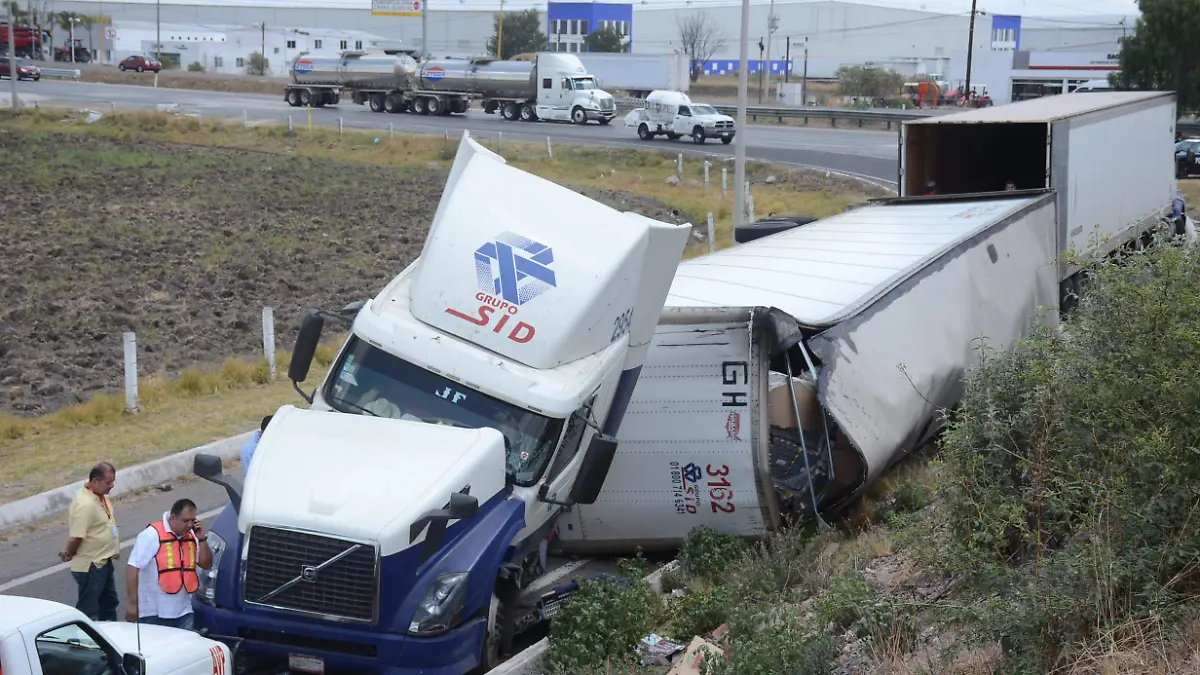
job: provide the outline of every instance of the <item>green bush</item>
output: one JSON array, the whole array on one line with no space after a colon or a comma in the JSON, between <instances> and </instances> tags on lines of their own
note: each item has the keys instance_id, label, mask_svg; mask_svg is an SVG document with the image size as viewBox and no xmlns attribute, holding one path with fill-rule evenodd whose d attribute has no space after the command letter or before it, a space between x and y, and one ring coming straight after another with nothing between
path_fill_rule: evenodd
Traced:
<instances>
[{"instance_id":1,"label":"green bush","mask_svg":"<svg viewBox=\"0 0 1200 675\"><path fill-rule=\"evenodd\" d=\"M854 571L836 575L825 590L815 599L814 612L822 628L831 623L842 629L848 628L866 614L874 596L874 591L870 584L860 573Z\"/></svg>"},{"instance_id":2,"label":"green bush","mask_svg":"<svg viewBox=\"0 0 1200 675\"><path fill-rule=\"evenodd\" d=\"M823 634L814 636L805 635L797 628L791 625L772 625L745 632L731 632L727 659L713 658L704 660L705 675L826 675L832 671L839 651L836 641L831 636Z\"/></svg>"},{"instance_id":3,"label":"green bush","mask_svg":"<svg viewBox=\"0 0 1200 675\"><path fill-rule=\"evenodd\" d=\"M671 599L668 608L671 617L667 629L668 634L686 640L695 635L706 635L728 620L730 609L736 602L734 587L723 585L693 587L684 596Z\"/></svg>"},{"instance_id":4,"label":"green bush","mask_svg":"<svg viewBox=\"0 0 1200 675\"><path fill-rule=\"evenodd\" d=\"M549 636L550 644L544 664L549 673L574 675L602 670L611 658L622 663L630 658L642 637L653 631L656 616L661 604L654 592L642 579L644 568L622 560L622 579L607 577L584 580L579 591L573 596L551 623Z\"/></svg>"},{"instance_id":5,"label":"green bush","mask_svg":"<svg viewBox=\"0 0 1200 675\"><path fill-rule=\"evenodd\" d=\"M680 557L690 578L698 579L715 577L740 558L747 548L745 542L736 536L722 533L707 527L700 526L690 531L680 551Z\"/></svg>"},{"instance_id":6,"label":"green bush","mask_svg":"<svg viewBox=\"0 0 1200 675\"><path fill-rule=\"evenodd\" d=\"M189 72L197 72L202 73L206 71L205 67L202 63L198 62L193 62L189 64L188 69Z\"/></svg>"},{"instance_id":7,"label":"green bush","mask_svg":"<svg viewBox=\"0 0 1200 675\"><path fill-rule=\"evenodd\" d=\"M1055 660L1062 649L1130 618L1152 615L1200 591L1194 563L1200 556L1195 514L1200 510L1200 361L1200 261L1195 250L1160 241L1145 250L1097 266L1091 285L1062 336L1040 329L1005 356L983 351L982 364L967 381L964 399L945 437L942 450L953 480L945 513L952 542L944 560L945 568L966 571L973 587L993 600L963 620L990 638L1001 638L1010 658L1036 669Z\"/></svg>"}]
</instances>

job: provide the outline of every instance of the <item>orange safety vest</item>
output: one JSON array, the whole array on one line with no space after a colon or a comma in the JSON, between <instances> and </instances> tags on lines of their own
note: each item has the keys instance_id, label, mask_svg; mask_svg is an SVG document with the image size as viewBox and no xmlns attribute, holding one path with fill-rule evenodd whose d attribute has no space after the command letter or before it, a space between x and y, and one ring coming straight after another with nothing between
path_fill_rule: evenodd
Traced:
<instances>
[{"instance_id":1,"label":"orange safety vest","mask_svg":"<svg viewBox=\"0 0 1200 675\"><path fill-rule=\"evenodd\" d=\"M198 545L194 533L189 532L181 539L168 529L161 520L148 525L158 533L159 547L155 557L157 566L159 587L167 594L176 594L183 590L190 594L198 590L198 578L196 570L197 550Z\"/></svg>"}]
</instances>

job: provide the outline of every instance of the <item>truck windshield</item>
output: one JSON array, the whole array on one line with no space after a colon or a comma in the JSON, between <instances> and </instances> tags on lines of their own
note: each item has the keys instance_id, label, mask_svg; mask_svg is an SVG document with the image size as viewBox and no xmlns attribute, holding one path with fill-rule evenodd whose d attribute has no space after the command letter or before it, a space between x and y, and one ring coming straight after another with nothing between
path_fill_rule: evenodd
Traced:
<instances>
[{"instance_id":1,"label":"truck windshield","mask_svg":"<svg viewBox=\"0 0 1200 675\"><path fill-rule=\"evenodd\" d=\"M528 487L538 482L555 449L565 420L539 415L500 400L405 361L352 336L350 343L334 367L335 374L325 392L327 403L337 411L470 428L493 427L504 435L507 454L507 471L517 485Z\"/></svg>"},{"instance_id":2,"label":"truck windshield","mask_svg":"<svg viewBox=\"0 0 1200 675\"><path fill-rule=\"evenodd\" d=\"M692 104L692 111L694 115L719 115L718 111L710 105L702 104Z\"/></svg>"},{"instance_id":3,"label":"truck windshield","mask_svg":"<svg viewBox=\"0 0 1200 675\"><path fill-rule=\"evenodd\" d=\"M574 90L593 90L597 88L594 78L574 78L572 81Z\"/></svg>"}]
</instances>

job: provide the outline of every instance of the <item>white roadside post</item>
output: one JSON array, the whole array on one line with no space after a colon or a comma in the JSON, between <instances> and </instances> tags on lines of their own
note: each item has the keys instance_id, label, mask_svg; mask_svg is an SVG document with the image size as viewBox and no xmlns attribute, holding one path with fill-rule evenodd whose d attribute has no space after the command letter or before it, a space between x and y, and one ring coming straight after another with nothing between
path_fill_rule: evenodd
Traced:
<instances>
[{"instance_id":1,"label":"white roadside post","mask_svg":"<svg viewBox=\"0 0 1200 675\"><path fill-rule=\"evenodd\" d=\"M748 34L750 15L750 0L742 0L739 54L737 119L737 127L740 131L735 138L735 185L737 189L734 194L733 231L741 224L745 207L741 187L745 179L747 114L748 62Z\"/></svg>"},{"instance_id":2,"label":"white roadside post","mask_svg":"<svg viewBox=\"0 0 1200 675\"><path fill-rule=\"evenodd\" d=\"M248 128L248 111L244 110L243 113L243 124L244 128Z\"/></svg>"},{"instance_id":3,"label":"white roadside post","mask_svg":"<svg viewBox=\"0 0 1200 675\"><path fill-rule=\"evenodd\" d=\"M126 407L130 412L138 413L138 390L136 333L132 332L124 332L123 336L124 354L124 367Z\"/></svg>"},{"instance_id":4,"label":"white roadside post","mask_svg":"<svg viewBox=\"0 0 1200 675\"><path fill-rule=\"evenodd\" d=\"M500 154L502 150L502 144L503 132L498 130L497 143L497 153Z\"/></svg>"},{"instance_id":5,"label":"white roadside post","mask_svg":"<svg viewBox=\"0 0 1200 675\"><path fill-rule=\"evenodd\" d=\"M704 190L706 193L709 191L710 183L710 162L705 159L703 168L704 170Z\"/></svg>"},{"instance_id":6,"label":"white roadside post","mask_svg":"<svg viewBox=\"0 0 1200 675\"><path fill-rule=\"evenodd\" d=\"M394 138L394 125L393 123L389 123L388 127L389 131L389 138Z\"/></svg>"},{"instance_id":7,"label":"white roadside post","mask_svg":"<svg viewBox=\"0 0 1200 675\"><path fill-rule=\"evenodd\" d=\"M344 129L344 127L343 118L339 117L338 120L338 128L339 136L343 135Z\"/></svg>"},{"instance_id":8,"label":"white roadside post","mask_svg":"<svg viewBox=\"0 0 1200 675\"><path fill-rule=\"evenodd\" d=\"M553 158L553 154L552 149L551 140L550 136L546 136L546 143L548 158L552 160Z\"/></svg>"},{"instance_id":9,"label":"white roadside post","mask_svg":"<svg viewBox=\"0 0 1200 675\"><path fill-rule=\"evenodd\" d=\"M727 198L728 184L728 172L727 167L722 167L722 199Z\"/></svg>"},{"instance_id":10,"label":"white roadside post","mask_svg":"<svg viewBox=\"0 0 1200 675\"><path fill-rule=\"evenodd\" d=\"M749 192L747 195L747 207L748 211L747 216L748 219L747 222L752 224L756 222L753 197Z\"/></svg>"},{"instance_id":11,"label":"white roadside post","mask_svg":"<svg viewBox=\"0 0 1200 675\"><path fill-rule=\"evenodd\" d=\"M268 366L269 377L270 381L274 381L276 377L275 338L273 311L273 307L264 307L262 311L263 345L264 353Z\"/></svg>"},{"instance_id":12,"label":"white roadside post","mask_svg":"<svg viewBox=\"0 0 1200 675\"><path fill-rule=\"evenodd\" d=\"M707 215L707 235L710 253L715 251L715 237L714 216L710 211Z\"/></svg>"},{"instance_id":13,"label":"white roadside post","mask_svg":"<svg viewBox=\"0 0 1200 675\"><path fill-rule=\"evenodd\" d=\"M288 134L289 136L293 135L293 122L292 115L289 114L287 118L288 124Z\"/></svg>"},{"instance_id":14,"label":"white roadside post","mask_svg":"<svg viewBox=\"0 0 1200 675\"><path fill-rule=\"evenodd\" d=\"M682 185L683 179L683 156L680 152L677 157L677 177Z\"/></svg>"}]
</instances>

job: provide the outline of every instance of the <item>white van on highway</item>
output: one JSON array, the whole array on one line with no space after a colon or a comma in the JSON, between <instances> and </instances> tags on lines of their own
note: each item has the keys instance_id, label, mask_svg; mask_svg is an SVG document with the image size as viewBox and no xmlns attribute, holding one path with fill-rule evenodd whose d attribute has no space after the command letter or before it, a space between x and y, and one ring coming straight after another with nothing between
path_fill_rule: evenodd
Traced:
<instances>
[{"instance_id":1,"label":"white van on highway","mask_svg":"<svg viewBox=\"0 0 1200 675\"><path fill-rule=\"evenodd\" d=\"M227 646L190 631L161 626L114 622L93 622L75 608L56 602L34 598L0 595L0 672L4 675L232 675L234 671L231 651Z\"/></svg>"}]
</instances>

